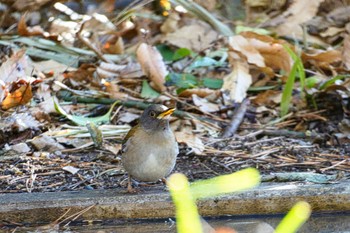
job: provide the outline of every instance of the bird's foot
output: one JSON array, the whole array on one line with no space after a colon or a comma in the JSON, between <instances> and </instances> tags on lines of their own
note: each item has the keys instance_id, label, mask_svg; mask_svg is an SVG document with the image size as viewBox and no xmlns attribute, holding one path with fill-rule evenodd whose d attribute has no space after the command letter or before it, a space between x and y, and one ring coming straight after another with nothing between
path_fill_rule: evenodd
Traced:
<instances>
[{"instance_id":1,"label":"bird's foot","mask_svg":"<svg viewBox=\"0 0 350 233\"><path fill-rule=\"evenodd\" d=\"M133 188L131 184L132 183L128 183L127 189L127 193L137 193L141 190L137 188Z\"/></svg>"}]
</instances>

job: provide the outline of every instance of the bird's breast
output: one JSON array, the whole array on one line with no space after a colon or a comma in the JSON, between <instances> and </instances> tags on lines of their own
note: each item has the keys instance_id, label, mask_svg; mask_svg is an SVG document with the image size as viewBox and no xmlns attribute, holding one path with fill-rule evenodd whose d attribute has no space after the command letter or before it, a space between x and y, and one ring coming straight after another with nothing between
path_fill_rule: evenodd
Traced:
<instances>
[{"instance_id":1,"label":"bird's breast","mask_svg":"<svg viewBox=\"0 0 350 233\"><path fill-rule=\"evenodd\" d=\"M133 177L141 181L155 181L168 175L174 168L178 152L178 146L171 129L151 134L142 130L136 133L133 137L128 140L124 154L122 156L123 165L126 171Z\"/></svg>"}]
</instances>

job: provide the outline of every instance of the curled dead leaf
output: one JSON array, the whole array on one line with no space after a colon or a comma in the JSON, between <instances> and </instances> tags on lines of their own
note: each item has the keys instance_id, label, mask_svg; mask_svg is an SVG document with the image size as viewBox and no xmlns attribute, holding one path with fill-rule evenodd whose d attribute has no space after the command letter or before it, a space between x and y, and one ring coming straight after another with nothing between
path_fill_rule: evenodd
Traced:
<instances>
[{"instance_id":1,"label":"curled dead leaf","mask_svg":"<svg viewBox=\"0 0 350 233\"><path fill-rule=\"evenodd\" d=\"M206 97L210 95L219 95L219 92L216 90L211 89L207 88L195 88L191 89L187 89L181 92L178 96L181 97L189 97L193 95L194 94L202 98Z\"/></svg>"},{"instance_id":2,"label":"curled dead leaf","mask_svg":"<svg viewBox=\"0 0 350 233\"><path fill-rule=\"evenodd\" d=\"M239 52L246 57L248 63L253 64L259 67L264 67L266 66L264 60L264 59L256 48L254 48L246 38L240 35L236 35L229 38L229 45L234 51Z\"/></svg>"},{"instance_id":3,"label":"curled dead leaf","mask_svg":"<svg viewBox=\"0 0 350 233\"><path fill-rule=\"evenodd\" d=\"M309 63L312 65L325 69L331 69L331 65L333 65L336 63L340 63L342 60L342 55L340 51L336 50L329 50L327 51L317 51L317 52L313 54L309 54L303 53L301 57L304 63L308 62Z\"/></svg>"},{"instance_id":4,"label":"curled dead leaf","mask_svg":"<svg viewBox=\"0 0 350 233\"><path fill-rule=\"evenodd\" d=\"M153 85L152 85L156 90L160 92L164 92L167 88L164 86L165 80L166 75L167 77L168 72L165 64L161 55L157 49L156 48L145 43L141 43L136 52L137 58L145 75L149 78Z\"/></svg>"},{"instance_id":5,"label":"curled dead leaf","mask_svg":"<svg viewBox=\"0 0 350 233\"><path fill-rule=\"evenodd\" d=\"M280 40L276 40L270 36L262 35L252 32L245 32L240 35L233 36L229 38L229 45L231 49L237 52L246 57L249 64L253 64L263 69L267 67L276 70L283 70L287 72L290 72L293 63L292 59L286 50L284 49L283 44L287 44L287 42Z\"/></svg>"},{"instance_id":6,"label":"curled dead leaf","mask_svg":"<svg viewBox=\"0 0 350 233\"><path fill-rule=\"evenodd\" d=\"M26 14L23 14L20 19L18 23L18 34L22 36L34 36L43 35L44 33L44 31L40 26L28 27L26 23Z\"/></svg>"},{"instance_id":7,"label":"curled dead leaf","mask_svg":"<svg viewBox=\"0 0 350 233\"><path fill-rule=\"evenodd\" d=\"M201 139L196 135L187 128L189 127L185 127L179 132L175 132L175 135L178 143L182 143L186 144L189 148L191 148L196 155L201 155L203 152L205 148L205 147Z\"/></svg>"},{"instance_id":8,"label":"curled dead leaf","mask_svg":"<svg viewBox=\"0 0 350 233\"><path fill-rule=\"evenodd\" d=\"M10 92L6 93L5 96L4 100L0 103L1 107L3 110L7 110L13 107L21 105L28 103L31 99L33 95L32 92L31 84L23 80L19 80L18 82L14 83L13 84L11 88Z\"/></svg>"},{"instance_id":9,"label":"curled dead leaf","mask_svg":"<svg viewBox=\"0 0 350 233\"><path fill-rule=\"evenodd\" d=\"M258 106L262 106L262 105L266 106L270 106L273 107L280 103L281 101L282 96L282 92L281 91L273 90L268 90L258 94L255 99L252 100L252 103Z\"/></svg>"},{"instance_id":10,"label":"curled dead leaf","mask_svg":"<svg viewBox=\"0 0 350 233\"><path fill-rule=\"evenodd\" d=\"M240 103L246 97L248 88L249 88L252 83L252 78L249 72L249 70L248 65L246 61L239 60L236 60L232 61L233 65L233 71L229 74L224 77L224 81L222 89L225 93L229 95L230 100Z\"/></svg>"}]
</instances>

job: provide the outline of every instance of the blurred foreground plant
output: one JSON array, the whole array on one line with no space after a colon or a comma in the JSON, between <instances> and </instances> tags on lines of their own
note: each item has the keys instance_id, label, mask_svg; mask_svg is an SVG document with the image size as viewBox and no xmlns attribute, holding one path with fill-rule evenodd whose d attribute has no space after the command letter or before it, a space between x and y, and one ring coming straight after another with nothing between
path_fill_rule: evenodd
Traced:
<instances>
[{"instance_id":1,"label":"blurred foreground plant","mask_svg":"<svg viewBox=\"0 0 350 233\"><path fill-rule=\"evenodd\" d=\"M242 191L255 187L260 184L260 175L258 170L253 168L248 168L232 174L220 176L205 180L195 182L190 185L185 175L178 173L176 173L170 176L167 183L176 209L176 215L177 233L202 233L203 229L197 207L195 203L197 199L217 196L223 194ZM301 201L296 204L289 212L277 227L275 231L277 233L291 233L296 232L309 217L311 213L311 208L309 204Z\"/></svg>"},{"instance_id":2,"label":"blurred foreground plant","mask_svg":"<svg viewBox=\"0 0 350 233\"><path fill-rule=\"evenodd\" d=\"M190 185L185 175L178 173L171 175L167 183L176 208L177 231L180 233L202 233L202 228L199 214L195 203L196 199L217 196L222 194L241 191L249 189L259 185L260 181L260 175L257 169L252 168L248 168L241 171L229 175L225 175L205 180L195 182Z\"/></svg>"}]
</instances>

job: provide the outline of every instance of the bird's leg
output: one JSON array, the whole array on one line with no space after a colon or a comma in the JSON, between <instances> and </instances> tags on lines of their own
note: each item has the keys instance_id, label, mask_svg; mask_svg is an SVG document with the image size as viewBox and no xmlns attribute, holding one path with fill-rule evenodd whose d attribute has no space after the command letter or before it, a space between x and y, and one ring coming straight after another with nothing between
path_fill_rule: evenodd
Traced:
<instances>
[{"instance_id":1,"label":"bird's leg","mask_svg":"<svg viewBox=\"0 0 350 233\"><path fill-rule=\"evenodd\" d=\"M161 180L165 186L166 184L167 186L167 182L166 178L162 178Z\"/></svg>"},{"instance_id":2,"label":"bird's leg","mask_svg":"<svg viewBox=\"0 0 350 233\"><path fill-rule=\"evenodd\" d=\"M165 191L169 191L167 184L167 179L166 178L162 178L161 181L163 182L164 186L163 190Z\"/></svg>"},{"instance_id":3,"label":"bird's leg","mask_svg":"<svg viewBox=\"0 0 350 233\"><path fill-rule=\"evenodd\" d=\"M131 177L132 176L128 175L128 179L127 192L130 193L135 193L136 191L132 186L132 182Z\"/></svg>"}]
</instances>

